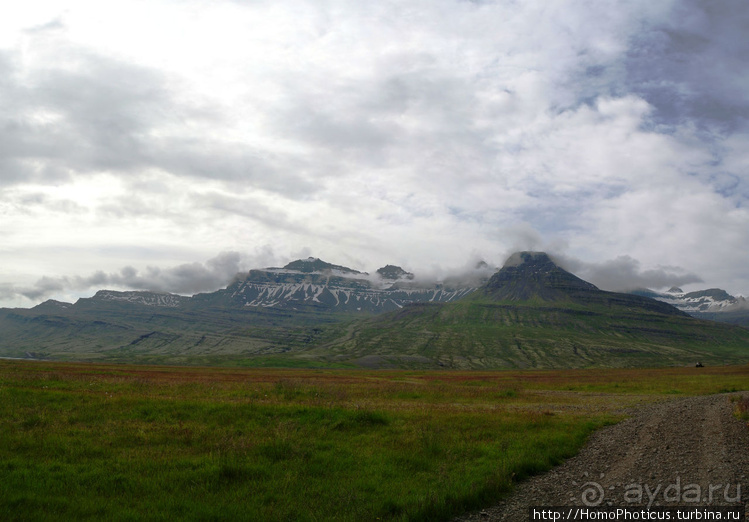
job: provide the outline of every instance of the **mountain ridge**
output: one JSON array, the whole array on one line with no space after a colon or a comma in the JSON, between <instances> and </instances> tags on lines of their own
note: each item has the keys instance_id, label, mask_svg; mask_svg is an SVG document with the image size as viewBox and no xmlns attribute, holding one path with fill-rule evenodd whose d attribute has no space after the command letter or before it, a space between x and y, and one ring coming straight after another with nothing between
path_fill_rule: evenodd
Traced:
<instances>
[{"instance_id":1,"label":"mountain ridge","mask_svg":"<svg viewBox=\"0 0 749 522\"><path fill-rule=\"evenodd\" d=\"M490 278L482 291L483 296L496 301L523 301L532 298L538 298L552 301L569 299L574 292L599 290L595 286L562 269L544 252L523 251L517 252L510 256L501 269Z\"/></svg>"},{"instance_id":2,"label":"mountain ridge","mask_svg":"<svg viewBox=\"0 0 749 522\"><path fill-rule=\"evenodd\" d=\"M719 288L711 288L695 291L685 292L679 288L672 288L664 293L645 288L630 291L631 294L649 297L667 303L693 315L708 312L712 313L731 312L749 308L749 302L742 296L734 296Z\"/></svg>"},{"instance_id":3,"label":"mountain ridge","mask_svg":"<svg viewBox=\"0 0 749 522\"><path fill-rule=\"evenodd\" d=\"M749 330L695 319L667 303L640 296L603 291L558 266L551 257L542 252L518 252L482 284L466 288L442 283L426 285L399 267L387 265L381 274L372 275L311 258L279 268L255 269L217 292L189 297L153 292L102 290L73 304L48 301L32 309L0 310L0 355L14 357L29 353L61 359L182 364L215 364L395 368L541 368L606 366L682 365L702 361L714 365L748 361Z\"/></svg>"},{"instance_id":4,"label":"mountain ridge","mask_svg":"<svg viewBox=\"0 0 749 522\"><path fill-rule=\"evenodd\" d=\"M387 265L377 270L374 275L324 261L318 258L311 257L293 261L282 267L270 267L250 270L246 275L237 277L226 287L213 292L199 293L189 297L171 293L142 290L131 290L123 291L103 289L96 292L92 297L80 298L75 304L49 300L34 306L31 310L55 310L61 307L90 307L106 302L110 304L117 302L156 307L193 308L201 306L228 307L256 306L298 310L310 308L320 311L344 311L350 313L377 313L398 308L413 302L430 301L440 302L458 299L474 291L483 281L481 277L483 267L478 267L475 271L479 276L467 281L456 279L445 282L426 282L418 280L415 275L395 265Z\"/></svg>"},{"instance_id":5,"label":"mountain ridge","mask_svg":"<svg viewBox=\"0 0 749 522\"><path fill-rule=\"evenodd\" d=\"M381 268L373 275L322 261L316 258L291 262L282 268L253 269L245 277L236 280L226 288L209 294L196 294L190 304L200 303L213 306L223 304L237 307L256 306L298 310L307 308L322 311L340 311L350 313L377 313L400 308L407 304L424 301L446 302L459 299L475 291L478 286L458 281L451 284L421 282L412 274L395 265L387 265Z\"/></svg>"},{"instance_id":6,"label":"mountain ridge","mask_svg":"<svg viewBox=\"0 0 749 522\"><path fill-rule=\"evenodd\" d=\"M449 303L419 303L356 323L347 334L326 346L327 351L363 361L374 367L405 364L403 360L430 360L436 367L483 368L540 368L606 366L688 365L703 360L719 364L747 360L749 356L749 330L696 319L668 304L635 295L603 291L561 268L543 252L521 252L513 255L485 286L460 301Z\"/></svg>"}]
</instances>

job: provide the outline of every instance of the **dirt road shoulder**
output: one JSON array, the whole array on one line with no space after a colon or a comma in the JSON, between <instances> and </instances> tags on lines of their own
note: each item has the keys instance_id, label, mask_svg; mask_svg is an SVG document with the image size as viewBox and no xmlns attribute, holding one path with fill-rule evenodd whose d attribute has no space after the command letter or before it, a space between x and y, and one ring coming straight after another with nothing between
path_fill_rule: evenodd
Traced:
<instances>
[{"instance_id":1,"label":"dirt road shoulder","mask_svg":"<svg viewBox=\"0 0 749 522\"><path fill-rule=\"evenodd\" d=\"M594 433L579 454L545 474L534 477L520 484L509 498L493 507L457 518L454 521L526 521L529 506L667 506L671 505L702 506L733 505L749 501L749 430L745 423L734 416L731 397L738 394L721 394L681 399L645 406L636 410L630 418Z\"/></svg>"}]
</instances>

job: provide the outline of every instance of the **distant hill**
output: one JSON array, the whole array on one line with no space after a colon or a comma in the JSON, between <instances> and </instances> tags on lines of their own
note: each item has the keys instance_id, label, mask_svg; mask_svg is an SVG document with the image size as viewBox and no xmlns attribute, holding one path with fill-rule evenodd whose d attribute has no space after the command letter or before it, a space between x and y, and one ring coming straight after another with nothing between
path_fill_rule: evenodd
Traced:
<instances>
[{"instance_id":1,"label":"distant hill","mask_svg":"<svg viewBox=\"0 0 749 522\"><path fill-rule=\"evenodd\" d=\"M519 252L510 257L505 265L482 288L458 302L416 304L354 324L346 334L323 348L313 348L316 354L326 353L335 360L346 360L373 367L406 366L465 368L561 368L566 367L692 365L699 361L709 364L739 363L749 361L749 330L693 318L672 306L646 297L603 291L562 269L543 252Z\"/></svg>"},{"instance_id":2,"label":"distant hill","mask_svg":"<svg viewBox=\"0 0 749 522\"><path fill-rule=\"evenodd\" d=\"M742 297L734 297L724 290L715 288L685 293L679 288L674 287L665 293L658 292L648 289L639 289L631 291L631 294L644 296L665 302L689 314L711 313L736 310L749 308L749 303Z\"/></svg>"},{"instance_id":3,"label":"distant hill","mask_svg":"<svg viewBox=\"0 0 749 522\"><path fill-rule=\"evenodd\" d=\"M157 292L100 290L94 296L69 303L50 300L30 309L0 309L0 356L23 357L29 356L71 359L192 363L239 363L260 357L275 361L276 357L314 344L331 325L351 320L354 316L366 316L400 308L414 302L445 302L459 299L475 291L491 274L485 266L477 267L466 280L457 279L446 283L421 283L410 273L395 265L387 265L371 275L315 258L294 261L281 268L256 269L219 291L189 297Z\"/></svg>"},{"instance_id":4,"label":"distant hill","mask_svg":"<svg viewBox=\"0 0 749 522\"><path fill-rule=\"evenodd\" d=\"M674 287L663 293L647 289L638 289L631 292L632 294L649 297L667 303L692 316L697 318L745 326L749 326L749 303L744 297L731 295L723 289L713 288L685 293L682 289Z\"/></svg>"},{"instance_id":5,"label":"distant hill","mask_svg":"<svg viewBox=\"0 0 749 522\"><path fill-rule=\"evenodd\" d=\"M242 364L252 357L272 358L311 343L326 326L344 320L349 316L303 311L290 311L266 307L201 307L180 296L147 292L121 292L101 291L91 298L79 300L76 304L47 302L31 309L0 309L0 356L72 360L183 364Z\"/></svg>"},{"instance_id":6,"label":"distant hill","mask_svg":"<svg viewBox=\"0 0 749 522\"><path fill-rule=\"evenodd\" d=\"M489 301L498 302L559 302L585 306L602 305L608 307L626 307L670 315L688 316L674 307L655 300L633 295L602 291L592 284L581 279L558 266L545 252L519 252L512 255L503 266L501 270L492 276L485 286L479 290L478 295Z\"/></svg>"},{"instance_id":7,"label":"distant hill","mask_svg":"<svg viewBox=\"0 0 749 522\"><path fill-rule=\"evenodd\" d=\"M344 313L377 313L398 309L413 302L447 302L459 299L471 293L485 281L452 281L448 283L422 283L412 274L395 265L388 265L377 270L374 276L348 268L327 263L316 258L293 261L282 268L270 268L251 270L246 278L236 281L223 290L208 294L200 294L192 297L190 307L242 307L249 306L296 310L339 312ZM477 274L488 278L490 274L479 270Z\"/></svg>"},{"instance_id":8,"label":"distant hill","mask_svg":"<svg viewBox=\"0 0 749 522\"><path fill-rule=\"evenodd\" d=\"M154 292L102 290L73 304L49 300L31 309L0 309L0 356L145 363L398 368L544 368L683 365L741 363L749 361L749 329L695 319L667 303L644 296L606 292L562 269L543 252L518 252L509 258L502 269L492 274L488 266L480 264L464 278L440 283L426 283L399 267L389 264L372 275L312 258L295 261L283 267L252 270L221 291L189 297Z\"/></svg>"}]
</instances>

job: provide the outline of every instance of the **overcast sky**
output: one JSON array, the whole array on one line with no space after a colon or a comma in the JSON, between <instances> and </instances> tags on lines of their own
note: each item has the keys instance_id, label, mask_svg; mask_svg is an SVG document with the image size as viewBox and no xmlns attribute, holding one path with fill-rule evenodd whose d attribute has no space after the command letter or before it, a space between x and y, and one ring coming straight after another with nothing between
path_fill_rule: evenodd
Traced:
<instances>
[{"instance_id":1,"label":"overcast sky","mask_svg":"<svg viewBox=\"0 0 749 522\"><path fill-rule=\"evenodd\" d=\"M522 0L475 1L177 0L28 0L0 6L0 306L31 306L49 298L72 300L101 288L162 290L188 294L222 288L238 270L276 265L309 255L369 272L391 262L416 273L445 274L482 258L496 266L516 249L544 250L561 256L576 273L607 289L641 286L722 287L735 294L749 295L749 3L744 0Z\"/></svg>"}]
</instances>

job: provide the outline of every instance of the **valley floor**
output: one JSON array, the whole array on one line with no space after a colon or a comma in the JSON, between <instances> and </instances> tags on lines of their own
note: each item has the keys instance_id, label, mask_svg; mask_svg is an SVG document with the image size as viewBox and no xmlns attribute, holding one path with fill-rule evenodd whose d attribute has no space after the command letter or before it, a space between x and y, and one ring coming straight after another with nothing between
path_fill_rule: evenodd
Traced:
<instances>
[{"instance_id":1,"label":"valley floor","mask_svg":"<svg viewBox=\"0 0 749 522\"><path fill-rule=\"evenodd\" d=\"M521 371L407 371L254 369L66 363L43 361L0 360L0 520L158 520L439 521L512 499L502 507L475 514L483 520L509 512L505 520L527 520L526 504L575 504L592 481L597 483L610 502L621 503L627 485L635 481L645 486L730 484L728 497L749 490L746 419L732 418L732 407L747 414L749 366ZM582 454L555 469L585 446ZM550 474L523 481L552 469Z\"/></svg>"}]
</instances>

